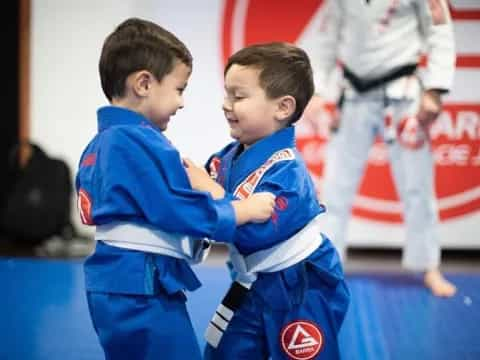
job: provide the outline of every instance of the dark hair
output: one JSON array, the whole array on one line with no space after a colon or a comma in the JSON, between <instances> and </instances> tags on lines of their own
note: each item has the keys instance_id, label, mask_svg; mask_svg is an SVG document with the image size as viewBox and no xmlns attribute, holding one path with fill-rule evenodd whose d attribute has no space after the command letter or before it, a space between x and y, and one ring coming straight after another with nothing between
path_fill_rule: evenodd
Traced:
<instances>
[{"instance_id":1,"label":"dark hair","mask_svg":"<svg viewBox=\"0 0 480 360\"><path fill-rule=\"evenodd\" d=\"M102 88L107 98L111 101L113 97L120 97L124 95L126 78L135 71L145 70L151 72L159 81L173 70L175 62L179 60L189 67L192 68L192 57L186 46L177 38L173 34L152 22L136 18L130 18L120 24L106 39L103 46L99 64L99 70Z\"/></svg>"},{"instance_id":2,"label":"dark hair","mask_svg":"<svg viewBox=\"0 0 480 360\"><path fill-rule=\"evenodd\" d=\"M289 43L277 42L258 44L246 47L233 54L229 59L225 68L224 75L228 72L229 68L234 64L245 66L251 66L260 70L259 80L261 86L265 91L268 98L273 99L283 96L288 95L295 97L296 102L296 109L289 122L291 124L297 121L301 116L306 106L314 92L313 73L309 58L305 51Z\"/></svg>"}]
</instances>

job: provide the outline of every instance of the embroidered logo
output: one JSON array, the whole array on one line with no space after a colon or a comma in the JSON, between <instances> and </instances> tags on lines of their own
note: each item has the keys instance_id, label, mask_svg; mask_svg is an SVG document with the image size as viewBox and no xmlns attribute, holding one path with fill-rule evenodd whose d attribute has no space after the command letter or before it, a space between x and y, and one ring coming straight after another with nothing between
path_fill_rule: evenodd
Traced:
<instances>
[{"instance_id":1,"label":"embroidered logo","mask_svg":"<svg viewBox=\"0 0 480 360\"><path fill-rule=\"evenodd\" d=\"M88 225L93 225L93 223L91 213L92 203L90 197L87 192L83 189L80 189L78 193L78 197L77 202L79 212L82 223Z\"/></svg>"},{"instance_id":2,"label":"embroidered logo","mask_svg":"<svg viewBox=\"0 0 480 360\"><path fill-rule=\"evenodd\" d=\"M275 199L275 209L277 209L280 211L284 211L288 206L288 201L286 197L280 196Z\"/></svg>"},{"instance_id":3,"label":"embroidered logo","mask_svg":"<svg viewBox=\"0 0 480 360\"><path fill-rule=\"evenodd\" d=\"M210 175L213 180L217 180L220 171L221 163L221 159L217 157L213 157L210 162L209 165L209 170Z\"/></svg>"},{"instance_id":4,"label":"embroidered logo","mask_svg":"<svg viewBox=\"0 0 480 360\"><path fill-rule=\"evenodd\" d=\"M323 346L324 340L322 333L318 326L312 322L304 320L300 320L298 321L293 321L284 327L281 333L281 343L283 351L290 357L297 360L309 360L314 358L319 353Z\"/></svg>"},{"instance_id":5,"label":"embroidered logo","mask_svg":"<svg viewBox=\"0 0 480 360\"><path fill-rule=\"evenodd\" d=\"M254 191L256 187L265 173L275 164L281 161L293 160L295 159L295 155L292 149L287 148L276 152L261 166L249 175L247 177L244 181L238 185L233 194L240 199L245 199L249 197Z\"/></svg>"},{"instance_id":6,"label":"embroidered logo","mask_svg":"<svg viewBox=\"0 0 480 360\"><path fill-rule=\"evenodd\" d=\"M81 164L82 167L85 167L94 165L96 161L96 155L95 153L91 153L91 154L86 155L83 160Z\"/></svg>"},{"instance_id":7,"label":"embroidered logo","mask_svg":"<svg viewBox=\"0 0 480 360\"><path fill-rule=\"evenodd\" d=\"M280 196L275 199L275 206L274 211L271 217L273 223L276 224L278 223L278 219L279 217L278 212L286 210L288 206L288 201L286 197Z\"/></svg>"}]
</instances>

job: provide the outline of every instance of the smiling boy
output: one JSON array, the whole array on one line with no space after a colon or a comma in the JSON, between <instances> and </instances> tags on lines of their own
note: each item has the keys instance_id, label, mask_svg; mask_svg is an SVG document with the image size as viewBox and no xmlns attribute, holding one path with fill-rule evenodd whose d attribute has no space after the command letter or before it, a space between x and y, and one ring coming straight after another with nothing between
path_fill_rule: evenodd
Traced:
<instances>
[{"instance_id":1,"label":"smiling boy","mask_svg":"<svg viewBox=\"0 0 480 360\"><path fill-rule=\"evenodd\" d=\"M348 307L349 295L338 254L328 239L322 235L316 224L317 219L326 209L318 202L314 185L304 162L295 145L295 123L300 117L314 90L310 61L305 52L299 48L285 43L270 43L246 47L230 57L224 71L226 96L222 107L230 128L230 135L236 140L210 158L207 165L210 174L232 199L245 199L266 190L276 196L275 212L270 221L259 224L247 224L237 228L230 244L230 259L233 282L207 329L205 359L311 359L318 358L339 359L337 335ZM193 187L204 190L215 188L194 164L188 163L188 171Z\"/></svg>"}]
</instances>

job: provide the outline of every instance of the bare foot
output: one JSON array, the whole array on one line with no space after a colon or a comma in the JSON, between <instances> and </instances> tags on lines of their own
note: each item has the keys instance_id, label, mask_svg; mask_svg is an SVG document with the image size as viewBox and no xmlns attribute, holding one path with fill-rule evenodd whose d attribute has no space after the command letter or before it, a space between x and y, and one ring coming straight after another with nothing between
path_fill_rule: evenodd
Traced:
<instances>
[{"instance_id":1,"label":"bare foot","mask_svg":"<svg viewBox=\"0 0 480 360\"><path fill-rule=\"evenodd\" d=\"M457 289L452 283L445 279L438 269L432 269L434 270L429 270L425 272L424 278L424 282L427 288L429 288L433 294L433 295L441 297L451 297L455 294Z\"/></svg>"}]
</instances>

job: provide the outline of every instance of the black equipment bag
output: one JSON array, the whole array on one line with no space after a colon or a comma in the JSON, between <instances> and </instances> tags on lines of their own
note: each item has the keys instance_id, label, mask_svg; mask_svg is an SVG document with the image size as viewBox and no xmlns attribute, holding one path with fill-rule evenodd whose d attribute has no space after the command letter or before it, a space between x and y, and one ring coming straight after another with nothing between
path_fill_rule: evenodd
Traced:
<instances>
[{"instance_id":1,"label":"black equipment bag","mask_svg":"<svg viewBox=\"0 0 480 360\"><path fill-rule=\"evenodd\" d=\"M62 235L67 229L71 229L71 197L73 189L72 179L68 165L62 160L49 157L37 144L29 144L32 150L30 159L24 167L20 168L17 160L10 163L15 167L14 184L6 199L6 203L1 212L1 227L3 232L13 240L36 244L54 235ZM12 159L18 159L18 145L13 154Z\"/></svg>"}]
</instances>

